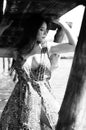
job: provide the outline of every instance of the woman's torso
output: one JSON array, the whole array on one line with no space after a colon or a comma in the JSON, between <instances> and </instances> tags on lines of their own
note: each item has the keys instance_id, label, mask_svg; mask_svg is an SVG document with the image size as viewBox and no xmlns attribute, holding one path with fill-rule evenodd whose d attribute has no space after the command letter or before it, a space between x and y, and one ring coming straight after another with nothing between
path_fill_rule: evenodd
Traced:
<instances>
[{"instance_id":1,"label":"woman's torso","mask_svg":"<svg viewBox=\"0 0 86 130\"><path fill-rule=\"evenodd\" d=\"M34 76L36 76L39 81L38 77L39 79L42 74L44 78L50 78L51 74L50 70L51 66L51 65L48 55L48 50L45 46L44 48L41 48L41 53L35 54L28 57L23 66L23 67L27 73L28 74L30 74L32 72Z\"/></svg>"}]
</instances>

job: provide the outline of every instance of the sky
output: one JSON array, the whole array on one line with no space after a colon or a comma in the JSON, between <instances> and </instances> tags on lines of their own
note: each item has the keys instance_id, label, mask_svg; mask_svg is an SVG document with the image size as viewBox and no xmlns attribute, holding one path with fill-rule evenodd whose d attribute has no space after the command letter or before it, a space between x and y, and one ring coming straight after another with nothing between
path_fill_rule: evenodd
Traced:
<instances>
[{"instance_id":1,"label":"sky","mask_svg":"<svg viewBox=\"0 0 86 130\"><path fill-rule=\"evenodd\" d=\"M85 8L83 5L80 5L78 6L67 13L60 18L64 19L64 21L70 22L74 23L73 24L72 28L76 36L80 35L79 34L79 33L81 26L82 21Z\"/></svg>"},{"instance_id":2,"label":"sky","mask_svg":"<svg viewBox=\"0 0 86 130\"><path fill-rule=\"evenodd\" d=\"M7 0L3 0L3 15L5 12L7 2Z\"/></svg>"},{"instance_id":3,"label":"sky","mask_svg":"<svg viewBox=\"0 0 86 130\"><path fill-rule=\"evenodd\" d=\"M73 23L72 28L72 30L76 36L77 37L78 37L80 30L82 21L85 8L83 5L80 5L78 6L65 14L66 15L61 16L60 20L61 19L62 19L66 22L72 22ZM46 39L50 41L53 41L55 33L56 33L56 31L50 30Z\"/></svg>"}]
</instances>

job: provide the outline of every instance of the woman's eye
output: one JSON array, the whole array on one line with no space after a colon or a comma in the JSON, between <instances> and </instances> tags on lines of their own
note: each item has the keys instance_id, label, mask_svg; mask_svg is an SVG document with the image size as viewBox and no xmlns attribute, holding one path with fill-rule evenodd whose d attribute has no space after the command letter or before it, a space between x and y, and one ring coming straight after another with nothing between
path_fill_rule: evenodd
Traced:
<instances>
[{"instance_id":1,"label":"woman's eye","mask_svg":"<svg viewBox=\"0 0 86 130\"><path fill-rule=\"evenodd\" d=\"M40 31L45 31L42 29L40 29Z\"/></svg>"}]
</instances>

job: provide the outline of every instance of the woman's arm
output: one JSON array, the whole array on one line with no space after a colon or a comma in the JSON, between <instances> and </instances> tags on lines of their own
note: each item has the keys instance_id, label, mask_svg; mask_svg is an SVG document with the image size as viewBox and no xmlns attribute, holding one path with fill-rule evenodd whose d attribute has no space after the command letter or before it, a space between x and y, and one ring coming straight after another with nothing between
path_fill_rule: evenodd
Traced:
<instances>
[{"instance_id":1,"label":"woman's arm","mask_svg":"<svg viewBox=\"0 0 86 130\"><path fill-rule=\"evenodd\" d=\"M60 20L58 21L54 21L59 24L65 32L68 38L68 43L61 43L60 45L60 43L52 45L50 48L49 53L51 54L56 53L60 53L73 52L75 48L75 44L77 40L76 39L76 38L73 33L71 29L64 21Z\"/></svg>"},{"instance_id":2,"label":"woman's arm","mask_svg":"<svg viewBox=\"0 0 86 130\"><path fill-rule=\"evenodd\" d=\"M74 52L75 48L75 45L72 45L68 43L63 43L65 44L58 44L54 46L51 47L49 51L49 55L56 54L58 54L70 52Z\"/></svg>"},{"instance_id":3,"label":"woman's arm","mask_svg":"<svg viewBox=\"0 0 86 130\"><path fill-rule=\"evenodd\" d=\"M62 20L59 19L58 23L62 28L66 34L70 45L75 45L76 41L77 43L77 39L74 34L74 33L70 27L69 27L67 23Z\"/></svg>"}]
</instances>

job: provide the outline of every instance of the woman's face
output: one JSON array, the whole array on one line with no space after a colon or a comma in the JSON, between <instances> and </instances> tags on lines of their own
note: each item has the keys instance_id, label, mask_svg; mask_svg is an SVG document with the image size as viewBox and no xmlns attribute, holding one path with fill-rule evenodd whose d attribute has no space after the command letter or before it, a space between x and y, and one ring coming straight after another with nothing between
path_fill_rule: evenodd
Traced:
<instances>
[{"instance_id":1,"label":"woman's face","mask_svg":"<svg viewBox=\"0 0 86 130\"><path fill-rule=\"evenodd\" d=\"M36 41L43 42L44 41L46 37L48 32L47 27L47 26L46 22L43 22L43 23L39 29L37 35L36 39L38 40Z\"/></svg>"}]
</instances>

